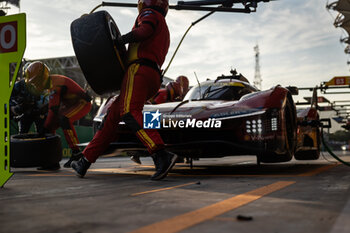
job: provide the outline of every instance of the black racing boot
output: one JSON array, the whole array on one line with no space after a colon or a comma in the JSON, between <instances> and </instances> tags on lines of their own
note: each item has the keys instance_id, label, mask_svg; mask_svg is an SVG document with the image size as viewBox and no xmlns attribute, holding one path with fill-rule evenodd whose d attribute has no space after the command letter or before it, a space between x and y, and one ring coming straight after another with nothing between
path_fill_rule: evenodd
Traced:
<instances>
[{"instance_id":1,"label":"black racing boot","mask_svg":"<svg viewBox=\"0 0 350 233\"><path fill-rule=\"evenodd\" d=\"M71 157L69 159L63 166L66 168L70 168L71 166L72 161L78 161L82 156L83 158L83 156L82 152L78 151L80 152L73 152Z\"/></svg>"},{"instance_id":2,"label":"black racing boot","mask_svg":"<svg viewBox=\"0 0 350 233\"><path fill-rule=\"evenodd\" d=\"M83 178L85 175L87 171L91 164L83 155L78 161L72 161L71 166L75 171L77 176L81 178Z\"/></svg>"},{"instance_id":3,"label":"black racing boot","mask_svg":"<svg viewBox=\"0 0 350 233\"><path fill-rule=\"evenodd\" d=\"M160 180L166 177L171 168L174 166L176 161L178 157L176 154L169 152L163 149L155 153L152 157L155 165L156 171L151 177L152 180Z\"/></svg>"},{"instance_id":4,"label":"black racing boot","mask_svg":"<svg viewBox=\"0 0 350 233\"><path fill-rule=\"evenodd\" d=\"M132 161L138 164L142 164L141 159L140 161L140 156L136 155L132 155L130 158Z\"/></svg>"}]
</instances>

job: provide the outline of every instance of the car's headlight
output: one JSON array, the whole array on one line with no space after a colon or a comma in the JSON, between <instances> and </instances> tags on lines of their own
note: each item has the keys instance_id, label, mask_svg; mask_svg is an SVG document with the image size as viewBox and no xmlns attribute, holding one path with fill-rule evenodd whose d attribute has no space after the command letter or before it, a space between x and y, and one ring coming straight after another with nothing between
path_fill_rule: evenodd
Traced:
<instances>
[{"instance_id":1,"label":"car's headlight","mask_svg":"<svg viewBox=\"0 0 350 233\"><path fill-rule=\"evenodd\" d=\"M260 119L246 120L245 124L246 128L246 133L249 134L260 134L265 133L274 132L278 130L278 119L277 117L273 117L269 119Z\"/></svg>"},{"instance_id":2,"label":"car's headlight","mask_svg":"<svg viewBox=\"0 0 350 233\"><path fill-rule=\"evenodd\" d=\"M277 131L278 129L278 121L276 117L275 117L271 119L271 130L273 131Z\"/></svg>"},{"instance_id":3,"label":"car's headlight","mask_svg":"<svg viewBox=\"0 0 350 233\"><path fill-rule=\"evenodd\" d=\"M246 133L251 134L251 133L256 134L261 134L263 131L263 126L262 121L261 119L258 119L254 120L247 120L246 123Z\"/></svg>"}]
</instances>

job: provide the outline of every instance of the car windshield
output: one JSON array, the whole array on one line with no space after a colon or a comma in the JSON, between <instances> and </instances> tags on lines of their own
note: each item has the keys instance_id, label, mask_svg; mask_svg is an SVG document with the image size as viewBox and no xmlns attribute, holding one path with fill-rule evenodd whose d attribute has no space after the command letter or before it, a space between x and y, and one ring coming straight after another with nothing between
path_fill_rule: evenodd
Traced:
<instances>
[{"instance_id":1,"label":"car windshield","mask_svg":"<svg viewBox=\"0 0 350 233\"><path fill-rule=\"evenodd\" d=\"M250 93L257 91L254 87L245 84L241 82L205 82L200 85L193 87L187 94L183 100L239 100L243 96Z\"/></svg>"}]
</instances>

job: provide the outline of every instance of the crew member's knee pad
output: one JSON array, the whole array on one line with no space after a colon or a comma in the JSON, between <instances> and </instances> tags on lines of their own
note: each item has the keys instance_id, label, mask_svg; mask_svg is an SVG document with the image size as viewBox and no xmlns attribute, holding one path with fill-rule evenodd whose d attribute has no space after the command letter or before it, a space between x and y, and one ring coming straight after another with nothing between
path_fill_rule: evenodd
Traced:
<instances>
[{"instance_id":1,"label":"crew member's knee pad","mask_svg":"<svg viewBox=\"0 0 350 233\"><path fill-rule=\"evenodd\" d=\"M121 114L122 119L129 128L134 132L136 132L140 130L141 128L139 124L130 112L126 113L122 115Z\"/></svg>"}]
</instances>

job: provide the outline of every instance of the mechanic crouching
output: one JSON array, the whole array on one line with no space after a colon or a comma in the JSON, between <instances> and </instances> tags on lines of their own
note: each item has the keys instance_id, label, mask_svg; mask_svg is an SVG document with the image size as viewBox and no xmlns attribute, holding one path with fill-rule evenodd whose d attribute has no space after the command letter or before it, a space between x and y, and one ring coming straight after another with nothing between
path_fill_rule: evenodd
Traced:
<instances>
[{"instance_id":1,"label":"mechanic crouching","mask_svg":"<svg viewBox=\"0 0 350 233\"><path fill-rule=\"evenodd\" d=\"M23 134L28 133L33 123L37 132L42 132L44 124L48 109L48 98L43 95L37 96L32 94L28 91L26 87L25 80L23 79L16 82L13 88L10 99L11 118L18 121L18 133Z\"/></svg>"},{"instance_id":2,"label":"mechanic crouching","mask_svg":"<svg viewBox=\"0 0 350 233\"><path fill-rule=\"evenodd\" d=\"M64 167L70 167L72 161L81 158L80 150L78 146L79 142L73 123L88 114L91 108L91 98L79 85L69 78L62 75L55 74L51 75L48 67L43 62L34 62L29 65L25 72L25 79L28 90L34 94L39 95L45 91L49 91L49 105L48 114L44 124L43 130L40 132L41 134L50 133L54 133L60 127L63 129L64 135L67 142L72 151L72 156L64 165ZM51 167L47 167L46 169L59 169L59 164L56 164Z\"/></svg>"},{"instance_id":3,"label":"mechanic crouching","mask_svg":"<svg viewBox=\"0 0 350 233\"><path fill-rule=\"evenodd\" d=\"M123 120L129 128L133 130L140 141L146 146L154 161L156 170L150 179L157 180L163 179L174 165L178 155L169 152L164 149L164 143L158 131L154 129L142 129L143 121L142 111L146 101L156 94L161 84L161 73L160 68L164 61L170 44L170 37L165 18L169 7L168 0L138 0L138 9L139 13L132 31L124 35L117 39L119 44L125 44L129 43L128 52L128 67L124 76L120 94L111 105L101 127L97 132L92 140L83 152L84 157L77 161L72 161L72 167L76 172L79 177L84 177L88 169L107 148L110 143L117 139L117 128L120 121Z\"/></svg>"}]
</instances>

